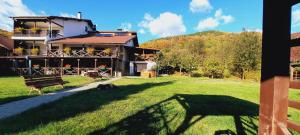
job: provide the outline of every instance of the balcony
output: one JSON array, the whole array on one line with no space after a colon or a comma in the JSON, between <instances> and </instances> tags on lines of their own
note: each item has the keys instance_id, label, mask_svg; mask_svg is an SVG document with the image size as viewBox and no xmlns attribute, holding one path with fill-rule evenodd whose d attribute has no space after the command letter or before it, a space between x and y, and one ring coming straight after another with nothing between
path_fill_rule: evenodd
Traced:
<instances>
[{"instance_id":1,"label":"balcony","mask_svg":"<svg viewBox=\"0 0 300 135\"><path fill-rule=\"evenodd\" d=\"M39 39L44 39L48 36L50 35L50 31L48 30L42 30L26 29L22 29L16 30L16 29L14 30L13 39L20 39L18 38L24 39L22 38L26 39L28 38ZM63 36L59 34L60 30L52 30L52 37L50 38L54 38L63 37Z\"/></svg>"},{"instance_id":2,"label":"balcony","mask_svg":"<svg viewBox=\"0 0 300 135\"><path fill-rule=\"evenodd\" d=\"M30 29L23 29L25 30L17 31L15 29L13 36L18 37L46 37L48 34L48 30L44 30L34 31Z\"/></svg>"},{"instance_id":3,"label":"balcony","mask_svg":"<svg viewBox=\"0 0 300 135\"><path fill-rule=\"evenodd\" d=\"M114 57L114 58L118 56L117 50L106 50L108 49L102 50L97 50L89 51L88 49L86 50L68 50L70 51L55 49L51 49L53 50L48 50L48 56L51 57L100 57L104 58L106 57L111 58L109 57Z\"/></svg>"}]
</instances>

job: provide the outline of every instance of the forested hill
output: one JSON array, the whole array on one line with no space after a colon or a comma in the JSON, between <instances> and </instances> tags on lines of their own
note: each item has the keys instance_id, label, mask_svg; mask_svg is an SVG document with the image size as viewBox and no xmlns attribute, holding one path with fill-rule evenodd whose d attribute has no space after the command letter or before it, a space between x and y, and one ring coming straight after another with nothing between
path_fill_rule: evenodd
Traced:
<instances>
[{"instance_id":1,"label":"forested hill","mask_svg":"<svg viewBox=\"0 0 300 135\"><path fill-rule=\"evenodd\" d=\"M205 76L218 77L224 77L233 75L242 78L247 78L247 75L257 74L259 73L261 54L262 34L257 32L251 32L231 33L216 31L207 31L193 34L176 36L172 37L158 39L147 42L142 44L141 47L160 49L161 51L160 55L156 58L160 65L160 67L172 67L176 71L183 71L187 73L191 73L195 71L200 70L201 74ZM254 75L256 79L260 75Z\"/></svg>"},{"instance_id":2,"label":"forested hill","mask_svg":"<svg viewBox=\"0 0 300 135\"><path fill-rule=\"evenodd\" d=\"M0 36L11 37L12 36L12 32L10 32L0 29Z\"/></svg>"},{"instance_id":3,"label":"forested hill","mask_svg":"<svg viewBox=\"0 0 300 135\"><path fill-rule=\"evenodd\" d=\"M215 45L220 44L224 42L229 42L239 35L239 34L234 33L230 33L218 31L207 31L203 32L200 32L192 34L187 35L183 35L171 37L157 39L146 42L142 44L141 45L141 46L149 48L161 49L168 48L168 47L181 44L181 45L186 44L196 44L200 42L204 43L206 47L211 47Z\"/></svg>"}]
</instances>

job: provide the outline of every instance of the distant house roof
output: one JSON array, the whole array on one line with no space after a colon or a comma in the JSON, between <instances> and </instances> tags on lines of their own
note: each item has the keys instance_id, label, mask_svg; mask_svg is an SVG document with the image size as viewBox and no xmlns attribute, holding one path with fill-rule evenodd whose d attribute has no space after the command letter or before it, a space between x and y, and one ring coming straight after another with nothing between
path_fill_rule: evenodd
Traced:
<instances>
[{"instance_id":1,"label":"distant house roof","mask_svg":"<svg viewBox=\"0 0 300 135\"><path fill-rule=\"evenodd\" d=\"M300 47L298 46L296 47L291 47L290 57L290 61L292 62L296 62L300 60ZM296 39L300 38L300 32L296 33L291 34L291 39Z\"/></svg>"},{"instance_id":2,"label":"distant house roof","mask_svg":"<svg viewBox=\"0 0 300 135\"><path fill-rule=\"evenodd\" d=\"M8 37L7 37L0 35L0 47L1 47L5 48L9 50L13 50L13 40L12 40Z\"/></svg>"},{"instance_id":3,"label":"distant house roof","mask_svg":"<svg viewBox=\"0 0 300 135\"><path fill-rule=\"evenodd\" d=\"M71 20L80 21L84 21L88 23L92 28L94 25L91 20L87 19L81 19L70 17L54 16L16 16L14 17L10 17L15 20L21 19L24 20L37 20L41 19L39 20L47 19L51 20L52 19L58 19Z\"/></svg>"},{"instance_id":4,"label":"distant house roof","mask_svg":"<svg viewBox=\"0 0 300 135\"><path fill-rule=\"evenodd\" d=\"M136 35L132 35L118 36L102 36L95 34L91 35L87 35L72 37L61 39L49 41L49 43L58 44L125 44L131 40L135 39L136 37Z\"/></svg>"},{"instance_id":5,"label":"distant house roof","mask_svg":"<svg viewBox=\"0 0 300 135\"><path fill-rule=\"evenodd\" d=\"M300 38L300 32L295 33L291 34L291 39L295 39Z\"/></svg>"}]
</instances>

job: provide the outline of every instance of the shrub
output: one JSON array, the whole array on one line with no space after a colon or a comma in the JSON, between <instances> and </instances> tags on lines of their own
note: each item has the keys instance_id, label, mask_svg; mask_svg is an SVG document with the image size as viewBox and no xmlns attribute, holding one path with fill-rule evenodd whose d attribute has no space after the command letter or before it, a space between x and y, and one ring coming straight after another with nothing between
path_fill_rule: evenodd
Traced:
<instances>
[{"instance_id":1,"label":"shrub","mask_svg":"<svg viewBox=\"0 0 300 135\"><path fill-rule=\"evenodd\" d=\"M88 49L86 50L89 55L93 55L94 53L94 48L88 47L90 48L86 48Z\"/></svg>"},{"instance_id":2,"label":"shrub","mask_svg":"<svg viewBox=\"0 0 300 135\"><path fill-rule=\"evenodd\" d=\"M17 29L16 27L14 31L17 32L23 32L25 29L21 27L17 27Z\"/></svg>"},{"instance_id":3,"label":"shrub","mask_svg":"<svg viewBox=\"0 0 300 135\"><path fill-rule=\"evenodd\" d=\"M24 55L23 54L23 50L25 50L21 47L16 48L14 49L14 53L20 56Z\"/></svg>"},{"instance_id":4,"label":"shrub","mask_svg":"<svg viewBox=\"0 0 300 135\"><path fill-rule=\"evenodd\" d=\"M108 56L110 56L112 53L112 49L111 48L107 48L103 50L104 54Z\"/></svg>"},{"instance_id":5,"label":"shrub","mask_svg":"<svg viewBox=\"0 0 300 135\"><path fill-rule=\"evenodd\" d=\"M300 72L300 67L295 67L295 71Z\"/></svg>"},{"instance_id":6,"label":"shrub","mask_svg":"<svg viewBox=\"0 0 300 135\"><path fill-rule=\"evenodd\" d=\"M42 29L33 27L32 29L31 27L31 31L34 33L36 33L40 31Z\"/></svg>"},{"instance_id":7,"label":"shrub","mask_svg":"<svg viewBox=\"0 0 300 135\"><path fill-rule=\"evenodd\" d=\"M227 69L225 69L223 73L223 77L228 78L232 77L231 76L231 74L229 70Z\"/></svg>"},{"instance_id":8,"label":"shrub","mask_svg":"<svg viewBox=\"0 0 300 135\"><path fill-rule=\"evenodd\" d=\"M245 73L245 79L247 79L256 81L260 81L261 75L261 74L259 70L257 71L249 71Z\"/></svg>"},{"instance_id":9,"label":"shrub","mask_svg":"<svg viewBox=\"0 0 300 135\"><path fill-rule=\"evenodd\" d=\"M39 49L37 48L32 48L31 51L32 56L33 55L37 55L39 53Z\"/></svg>"},{"instance_id":10,"label":"shrub","mask_svg":"<svg viewBox=\"0 0 300 135\"><path fill-rule=\"evenodd\" d=\"M71 51L71 48L69 47L65 47L63 50L65 54L69 55Z\"/></svg>"},{"instance_id":11,"label":"shrub","mask_svg":"<svg viewBox=\"0 0 300 135\"><path fill-rule=\"evenodd\" d=\"M208 77L215 78L223 78L223 70L224 70L222 65L219 62L212 59L206 59L204 62L204 68L203 66L204 75Z\"/></svg>"},{"instance_id":12,"label":"shrub","mask_svg":"<svg viewBox=\"0 0 300 135\"><path fill-rule=\"evenodd\" d=\"M191 75L191 77L202 77L202 74L197 72L192 72Z\"/></svg>"}]
</instances>

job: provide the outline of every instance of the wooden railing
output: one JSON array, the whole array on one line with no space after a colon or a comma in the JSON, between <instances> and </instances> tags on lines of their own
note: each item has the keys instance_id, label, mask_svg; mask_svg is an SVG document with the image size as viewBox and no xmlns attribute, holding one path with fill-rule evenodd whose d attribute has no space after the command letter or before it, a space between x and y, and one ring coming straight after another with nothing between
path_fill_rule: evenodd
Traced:
<instances>
[{"instance_id":1,"label":"wooden railing","mask_svg":"<svg viewBox=\"0 0 300 135\"><path fill-rule=\"evenodd\" d=\"M40 30L34 31L30 29L23 29L25 30L17 31L15 30L13 35L16 37L45 37L49 35L50 33L50 31L48 30ZM59 33L59 30L52 30L52 38L62 37L61 36Z\"/></svg>"},{"instance_id":2,"label":"wooden railing","mask_svg":"<svg viewBox=\"0 0 300 135\"><path fill-rule=\"evenodd\" d=\"M98 72L99 76L103 76L108 77L112 76L112 68L108 68L105 70L100 70L96 68L80 68L76 67L72 68L58 67L43 67L39 68L32 68L30 72L30 68L13 68L12 70L16 72L19 76L29 75L31 71L31 75L34 76L52 75L58 75L56 74L67 75L84 75L89 72L91 71Z\"/></svg>"},{"instance_id":3,"label":"wooden railing","mask_svg":"<svg viewBox=\"0 0 300 135\"><path fill-rule=\"evenodd\" d=\"M68 53L63 52L62 50L54 49L53 50L49 50L48 52L48 56L53 57L117 57L117 51L115 50L113 50L111 54L104 54L106 53L102 50L97 50L89 53L85 50L72 50Z\"/></svg>"},{"instance_id":4,"label":"wooden railing","mask_svg":"<svg viewBox=\"0 0 300 135\"><path fill-rule=\"evenodd\" d=\"M292 129L298 132L300 132L300 124L290 120L287 120L287 127L288 129ZM300 102L291 100L288 100L288 106L292 108L300 110ZM298 81L290 81L290 85L289 87L293 89L297 89L300 90L300 82Z\"/></svg>"}]
</instances>

